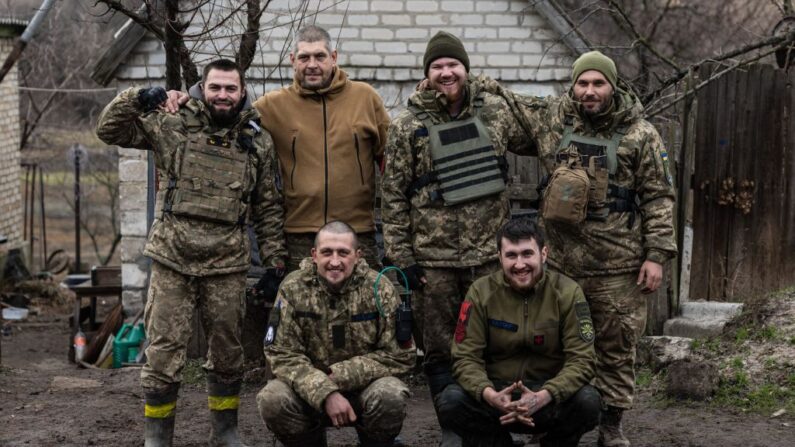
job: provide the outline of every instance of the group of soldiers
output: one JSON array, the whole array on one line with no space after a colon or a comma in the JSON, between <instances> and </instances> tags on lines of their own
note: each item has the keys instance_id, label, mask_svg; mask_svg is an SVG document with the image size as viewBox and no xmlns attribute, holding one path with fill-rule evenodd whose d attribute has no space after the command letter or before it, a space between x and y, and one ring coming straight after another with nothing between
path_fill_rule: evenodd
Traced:
<instances>
[{"instance_id":1,"label":"group of soldiers","mask_svg":"<svg viewBox=\"0 0 795 447\"><path fill-rule=\"evenodd\" d=\"M614 61L596 51L583 54L573 65L571 90L559 97L537 98L515 94L487 77L472 77L467 53L459 38L441 31L429 40L422 64L426 78L391 123L380 96L368 84L350 80L337 63L337 53L326 30L310 25L297 32L290 58L294 71L294 84L250 101L242 70L232 61L220 59L205 65L202 81L185 92L154 87L122 91L102 112L96 131L105 143L153 151L158 174L157 215L143 253L153 259L144 319L149 343L141 376L145 397L145 446L171 446L178 394L194 309L198 308L209 346L206 363L211 445L241 445L237 428L243 361L241 337L251 246L246 227L253 227L265 272L256 288L273 303L264 342L266 357L275 377L257 395L257 406L266 425L285 446L326 446L326 427L354 426L362 446L398 446L410 389L396 377L414 368L418 347L424 354L423 365L446 446L511 446L511 432L538 434L542 446L576 446L581 436L598 425L600 447L630 446L621 429L622 413L633 405L634 350L646 323L645 295L660 287L664 263L675 254L672 220L674 194L665 151L658 133L642 116L641 102L618 77ZM547 173L537 223L525 218L511 220L506 184L506 151L539 157ZM407 301L380 269L374 211L376 169L382 169L383 264L396 266L404 275L413 310L412 320L407 320Z\"/></svg>"}]
</instances>

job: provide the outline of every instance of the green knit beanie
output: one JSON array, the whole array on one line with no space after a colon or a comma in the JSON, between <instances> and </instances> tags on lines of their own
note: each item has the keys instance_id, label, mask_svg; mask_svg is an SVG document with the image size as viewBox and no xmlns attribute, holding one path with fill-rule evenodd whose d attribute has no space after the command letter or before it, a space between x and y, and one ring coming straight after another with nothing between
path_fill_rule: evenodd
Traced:
<instances>
[{"instance_id":1,"label":"green knit beanie","mask_svg":"<svg viewBox=\"0 0 795 447\"><path fill-rule=\"evenodd\" d=\"M459 60L464 66L467 72L469 72L470 64L468 55L461 41L456 37L449 33L440 31L430 39L427 45L423 59L424 73L427 76L430 64L435 60L444 57L450 57Z\"/></svg>"},{"instance_id":2,"label":"green knit beanie","mask_svg":"<svg viewBox=\"0 0 795 447\"><path fill-rule=\"evenodd\" d=\"M582 73L589 70L596 70L603 74L615 89L618 77L616 67L613 60L598 51L591 51L581 55L573 64L572 69L572 81L574 84Z\"/></svg>"}]
</instances>

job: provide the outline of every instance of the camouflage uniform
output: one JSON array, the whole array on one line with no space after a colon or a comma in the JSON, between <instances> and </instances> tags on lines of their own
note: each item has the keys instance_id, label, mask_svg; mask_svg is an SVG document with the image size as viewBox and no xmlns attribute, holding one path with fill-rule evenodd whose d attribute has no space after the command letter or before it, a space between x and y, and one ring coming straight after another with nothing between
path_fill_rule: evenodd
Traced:
<instances>
[{"instance_id":1,"label":"camouflage uniform","mask_svg":"<svg viewBox=\"0 0 795 447\"><path fill-rule=\"evenodd\" d=\"M270 430L286 443L329 424L323 405L329 394L338 391L348 398L357 414L356 430L373 440L386 442L397 436L402 426L409 392L405 384L391 376L408 372L413 367L415 359L414 347L400 347L395 338L395 313L400 301L390 281L384 277L379 283L379 295L385 317L381 316L374 295L374 285L377 273L369 268L364 260L360 260L351 276L339 292L332 292L318 275L314 263L308 258L302 262L300 270L290 273L281 284L276 304L278 311L272 313L266 338L266 357L276 378L265 386L257 396L260 413Z\"/></svg>"},{"instance_id":2,"label":"camouflage uniform","mask_svg":"<svg viewBox=\"0 0 795 447\"><path fill-rule=\"evenodd\" d=\"M596 425L600 408L599 393L587 383L593 376L595 357L593 346L594 332L587 303L580 287L572 280L556 272L546 271L533 290L525 294L517 292L506 282L502 270L476 280L470 289L460 311L452 347L453 371L457 384L446 388L440 396L440 418L443 424L453 427L465 441L463 445L513 445L507 432L547 433L540 445L575 445L580 436ZM499 390L519 380L535 391L546 389L552 397L552 402L533 415L536 426L531 428L521 424L501 425L499 419L500 413L482 401L482 391L488 387Z\"/></svg>"},{"instance_id":3,"label":"camouflage uniform","mask_svg":"<svg viewBox=\"0 0 795 447\"><path fill-rule=\"evenodd\" d=\"M674 191L667 161L667 154L659 134L651 124L642 118L643 109L637 97L623 83L619 83L610 108L594 118L584 119L571 95L543 98L521 96L496 86L493 81L485 81L488 90L504 96L537 147L538 154L547 172L552 172L567 117L571 119L576 134L608 138L620 127L626 128L617 150L617 169L609 183L637 192L639 212L611 212L604 221L589 219L576 226L548 223L544 225L549 249L548 265L580 283L590 304L596 332L597 371L594 383L607 405L620 408L631 408L633 399L635 346L646 326L646 301L636 283L639 269L646 259L663 265L676 254L673 224Z\"/></svg>"},{"instance_id":4,"label":"camouflage uniform","mask_svg":"<svg viewBox=\"0 0 795 447\"><path fill-rule=\"evenodd\" d=\"M449 376L449 346L458 308L469 286L475 279L496 269L496 255L494 236L499 228L509 217L509 200L506 192L447 207L441 200L433 200L431 193L436 184L425 185L409 198L407 191L415 180L433 170L428 134L423 123L411 111L403 110L391 123L387 140L385 170L382 182L382 212L385 252L387 257L396 265L402 268L416 264L423 267L428 283L415 296L415 335L425 353L425 366L429 376L445 373ZM496 155L503 156L508 150L519 153L527 150L527 138L503 99L486 93L478 115L489 130ZM454 120L446 110L446 96L434 90L414 92L408 103L427 113L436 124L469 118L474 114L474 100L479 94L478 86L470 81L466 85L467 99L459 115ZM453 379L440 383L430 383L433 395Z\"/></svg>"},{"instance_id":5,"label":"camouflage uniform","mask_svg":"<svg viewBox=\"0 0 795 447\"><path fill-rule=\"evenodd\" d=\"M227 409L237 406L243 354L241 343L241 325L245 307L245 276L250 264L250 242L244 224L227 224L164 212L163 193L171 178L180 178L186 142L191 138L214 138L229 142L228 150L244 150L238 138L241 134L250 137L254 149L248 148L248 162L243 177L237 178L230 172L230 189L242 188L245 193L241 211L252 220L264 266L277 266L286 256L282 232L283 213L281 196L275 186L277 164L270 135L265 132L253 132L247 123L258 118L252 109L242 111L238 122L228 127L216 127L203 101L193 98L175 114L156 110L145 114L138 103L137 89L128 89L121 93L105 108L97 124L97 137L110 144L153 151L161 189L156 207L157 217L150 231L144 254L153 259L149 291L145 311L146 330L150 343L146 351L148 361L141 373L142 384L154 404L147 397L147 413L169 414L165 405L173 409L191 332L190 324L194 308L199 307L209 346L207 361L203 366L209 372L210 408L217 404ZM170 395L165 404L161 403L163 393Z\"/></svg>"}]
</instances>

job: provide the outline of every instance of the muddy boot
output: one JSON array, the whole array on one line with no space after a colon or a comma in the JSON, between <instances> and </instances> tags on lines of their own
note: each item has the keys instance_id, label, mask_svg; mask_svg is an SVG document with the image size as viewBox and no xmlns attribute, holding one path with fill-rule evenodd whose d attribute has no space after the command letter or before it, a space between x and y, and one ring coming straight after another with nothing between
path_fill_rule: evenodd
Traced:
<instances>
[{"instance_id":1,"label":"muddy boot","mask_svg":"<svg viewBox=\"0 0 795 447\"><path fill-rule=\"evenodd\" d=\"M278 440L284 447L307 447L311 446L315 447L327 447L326 427L320 427L314 430L298 435L289 437L279 437Z\"/></svg>"},{"instance_id":2,"label":"muddy boot","mask_svg":"<svg viewBox=\"0 0 795 447\"><path fill-rule=\"evenodd\" d=\"M442 428L442 438L439 447L458 447L462 446L462 438L455 433L452 429L446 428Z\"/></svg>"},{"instance_id":3,"label":"muddy boot","mask_svg":"<svg viewBox=\"0 0 795 447\"><path fill-rule=\"evenodd\" d=\"M365 433L361 431L357 430L357 433L360 447L395 447L394 438L392 439L381 441L375 440L371 438Z\"/></svg>"},{"instance_id":4,"label":"muddy boot","mask_svg":"<svg viewBox=\"0 0 795 447\"><path fill-rule=\"evenodd\" d=\"M611 406L607 406L601 413L599 429L598 447L629 447L630 443L623 433L621 421L624 410L620 408Z\"/></svg>"},{"instance_id":5,"label":"muddy boot","mask_svg":"<svg viewBox=\"0 0 795 447\"><path fill-rule=\"evenodd\" d=\"M239 439L237 427L238 417L238 409L231 409L233 410L210 411L211 429L209 446L214 447L245 447Z\"/></svg>"},{"instance_id":6,"label":"muddy boot","mask_svg":"<svg viewBox=\"0 0 795 447\"><path fill-rule=\"evenodd\" d=\"M211 431L208 444L212 447L243 447L238 435L238 409L240 400L239 396L241 381L235 381L227 383L222 382L215 374L210 373L207 377L208 393L208 405L210 412Z\"/></svg>"},{"instance_id":7,"label":"muddy boot","mask_svg":"<svg viewBox=\"0 0 795 447\"><path fill-rule=\"evenodd\" d=\"M145 418L145 447L171 447L172 443L175 420L174 416L164 418Z\"/></svg>"},{"instance_id":8,"label":"muddy boot","mask_svg":"<svg viewBox=\"0 0 795 447\"><path fill-rule=\"evenodd\" d=\"M175 420L176 404L178 394L179 384L171 384L165 388L157 390L147 389L144 390L145 398L145 430L144 434L145 442L145 447L171 447L173 438Z\"/></svg>"}]
</instances>

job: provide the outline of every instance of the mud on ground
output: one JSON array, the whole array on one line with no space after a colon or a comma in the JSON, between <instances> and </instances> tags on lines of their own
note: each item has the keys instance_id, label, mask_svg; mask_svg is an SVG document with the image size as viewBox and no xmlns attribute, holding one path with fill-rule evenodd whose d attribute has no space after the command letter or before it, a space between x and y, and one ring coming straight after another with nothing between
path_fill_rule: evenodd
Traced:
<instances>
[{"instance_id":1,"label":"mud on ground","mask_svg":"<svg viewBox=\"0 0 795 447\"><path fill-rule=\"evenodd\" d=\"M12 333L2 338L2 365L0 369L0 446L142 446L142 395L138 382L138 367L114 370L78 369L66 361L69 342L68 315L42 313L23 322L7 323ZM641 447L695 446L780 447L795 445L795 420L791 411L772 419L769 414L757 414L730 407L719 407L713 404L672 402L652 393L659 381L641 387L636 408L625 416L625 430L633 445ZM205 446L209 426L206 407L206 393L202 386L184 386L180 393L175 440L175 446ZM427 388L415 384L401 438L410 446L437 446L439 434ZM251 446L271 446L276 443L258 416L254 398L262 384L246 384L243 389L240 423L242 439ZM330 430L330 446L356 445L355 433L352 429ZM596 435L592 432L582 439L581 446L596 446Z\"/></svg>"}]
</instances>

